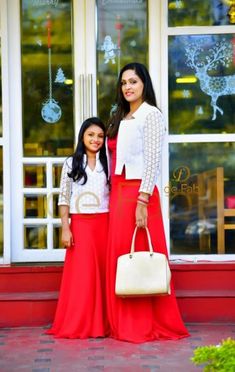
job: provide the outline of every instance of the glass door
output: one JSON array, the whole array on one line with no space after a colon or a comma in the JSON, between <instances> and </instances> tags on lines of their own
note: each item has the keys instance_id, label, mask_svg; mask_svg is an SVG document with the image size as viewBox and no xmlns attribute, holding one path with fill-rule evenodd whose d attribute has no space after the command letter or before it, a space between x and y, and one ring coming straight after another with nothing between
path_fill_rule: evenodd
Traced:
<instances>
[{"instance_id":1,"label":"glass door","mask_svg":"<svg viewBox=\"0 0 235 372\"><path fill-rule=\"evenodd\" d=\"M12 262L56 261L64 259L64 251L60 242L60 222L57 204L60 180L60 173L64 159L73 152L79 122L84 111L84 105L79 78L84 72L84 52L81 45L85 34L83 17L84 13L84 1L75 2L80 11L74 7L73 0L48 1L23 0L14 2L11 32L11 59L15 61L14 76L11 77L11 93L15 101L15 114L11 121L13 135L11 139L14 155L12 159L12 169L15 175L12 184ZM75 43L75 36L78 31L81 36Z\"/></svg>"},{"instance_id":2,"label":"glass door","mask_svg":"<svg viewBox=\"0 0 235 372\"><path fill-rule=\"evenodd\" d=\"M61 169L63 162L73 151L80 125L85 118L92 115L99 115L105 122L114 106L116 79L122 65L135 60L149 65L149 37L150 7L156 8L155 2L129 0L128 2L96 0L53 0L49 1L35 0L11 0L11 17L9 16L10 63L13 68L10 78L11 106L15 108L11 113L10 121L12 157L11 168L14 175L11 186L12 194L11 203L12 241L11 262L31 262L62 261L65 253L60 241L60 222L57 204Z\"/></svg>"},{"instance_id":3,"label":"glass door","mask_svg":"<svg viewBox=\"0 0 235 372\"><path fill-rule=\"evenodd\" d=\"M140 1L112 1L96 0L97 27L96 51L97 71L97 101L98 105L97 110L101 118L107 119L114 108L115 92L117 77L122 66L133 61L137 61L148 66L149 59L148 44L149 39L148 24L148 14L149 2L144 0Z\"/></svg>"}]
</instances>

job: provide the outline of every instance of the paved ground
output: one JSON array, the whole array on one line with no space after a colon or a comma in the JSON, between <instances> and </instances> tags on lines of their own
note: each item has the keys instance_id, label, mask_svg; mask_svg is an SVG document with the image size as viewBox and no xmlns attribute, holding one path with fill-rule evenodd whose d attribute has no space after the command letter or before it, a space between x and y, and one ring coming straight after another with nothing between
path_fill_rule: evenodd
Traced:
<instances>
[{"instance_id":1,"label":"paved ground","mask_svg":"<svg viewBox=\"0 0 235 372\"><path fill-rule=\"evenodd\" d=\"M0 371L3 372L70 372L85 371L130 372L181 371L185 372L202 371L202 367L196 367L191 363L190 359L193 355L194 348L202 345L217 344L223 339L230 337L235 338L235 324L187 324L188 328L191 334L191 337L177 341L150 342L141 344L134 344L108 339L69 340L65 339L55 339L51 336L45 334L45 327L21 328L4 328L0 329Z\"/></svg>"}]
</instances>

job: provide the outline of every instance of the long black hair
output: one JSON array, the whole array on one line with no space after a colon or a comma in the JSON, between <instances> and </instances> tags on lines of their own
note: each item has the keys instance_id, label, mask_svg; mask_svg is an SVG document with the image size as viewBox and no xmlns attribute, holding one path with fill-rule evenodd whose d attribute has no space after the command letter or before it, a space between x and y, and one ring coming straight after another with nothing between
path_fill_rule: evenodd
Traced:
<instances>
[{"instance_id":1,"label":"long black hair","mask_svg":"<svg viewBox=\"0 0 235 372\"><path fill-rule=\"evenodd\" d=\"M87 129L93 125L97 125L103 131L105 135L105 126L103 122L97 117L92 117L85 120L82 124L78 135L78 139L76 148L74 153L72 156L72 170L68 174L69 177L73 179L73 181L78 181L83 179L83 186L87 181L87 177L86 168L87 164L84 165L84 155L86 152L85 146L83 140L84 134ZM105 139L100 151L99 158L102 165L107 178L108 183L108 168L106 151L105 146Z\"/></svg>"},{"instance_id":2,"label":"long black hair","mask_svg":"<svg viewBox=\"0 0 235 372\"><path fill-rule=\"evenodd\" d=\"M125 65L120 71L117 83L116 106L115 112L111 117L108 122L108 129L107 133L108 137L112 138L116 136L118 131L120 122L130 110L130 106L128 101L124 97L122 91L122 86L121 82L123 73L127 70L134 70L136 74L141 80L144 86L143 91L142 100L153 106L157 106L156 98L151 79L150 75L146 67L140 63L135 62Z\"/></svg>"}]
</instances>

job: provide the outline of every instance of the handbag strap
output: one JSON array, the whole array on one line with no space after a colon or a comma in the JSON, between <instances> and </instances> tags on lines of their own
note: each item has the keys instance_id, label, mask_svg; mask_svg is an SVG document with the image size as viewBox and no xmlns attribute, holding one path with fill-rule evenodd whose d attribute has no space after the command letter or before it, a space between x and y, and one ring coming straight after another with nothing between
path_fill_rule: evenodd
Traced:
<instances>
[{"instance_id":1,"label":"handbag strap","mask_svg":"<svg viewBox=\"0 0 235 372\"><path fill-rule=\"evenodd\" d=\"M135 251L135 240L138 227L136 226L134 231L131 244L130 257L132 257L132 256ZM147 227L145 227L145 230L147 234L148 243L148 247L150 252L150 255L153 255L153 247L152 245L149 231Z\"/></svg>"}]
</instances>

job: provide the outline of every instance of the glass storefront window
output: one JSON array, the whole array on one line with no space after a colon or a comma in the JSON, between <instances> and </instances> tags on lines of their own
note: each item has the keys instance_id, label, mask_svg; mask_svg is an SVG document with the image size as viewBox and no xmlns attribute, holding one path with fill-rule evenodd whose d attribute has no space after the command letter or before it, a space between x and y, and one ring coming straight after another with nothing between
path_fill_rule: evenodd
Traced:
<instances>
[{"instance_id":1,"label":"glass storefront window","mask_svg":"<svg viewBox=\"0 0 235 372\"><path fill-rule=\"evenodd\" d=\"M233 1L225 0L205 0L201 1L197 0L192 0L188 1L182 0L168 0L168 24L170 27L183 26L214 26L234 24L235 22L235 6Z\"/></svg>"},{"instance_id":2,"label":"glass storefront window","mask_svg":"<svg viewBox=\"0 0 235 372\"><path fill-rule=\"evenodd\" d=\"M235 66L234 61L235 39L235 34L222 34L218 35L191 35L169 36L169 134L234 133L235 113Z\"/></svg>"},{"instance_id":3,"label":"glass storefront window","mask_svg":"<svg viewBox=\"0 0 235 372\"><path fill-rule=\"evenodd\" d=\"M3 203L3 150L1 145L0 150L0 257L4 256L3 255L3 244L4 240L3 233L3 208L4 210Z\"/></svg>"},{"instance_id":4,"label":"glass storefront window","mask_svg":"<svg viewBox=\"0 0 235 372\"><path fill-rule=\"evenodd\" d=\"M163 191L169 196L170 210L170 218L171 254L177 254L181 255L186 254L192 255L199 254L235 254L234 242L235 236L235 230L234 226L235 220L235 177L234 173L235 165L235 143L227 142L225 143L180 143L170 144L170 181Z\"/></svg>"},{"instance_id":5,"label":"glass storefront window","mask_svg":"<svg viewBox=\"0 0 235 372\"><path fill-rule=\"evenodd\" d=\"M4 256L3 255L3 153L3 149L1 145L0 150L0 257ZM0 136L2 136L2 62L1 39L0 37Z\"/></svg>"},{"instance_id":6,"label":"glass storefront window","mask_svg":"<svg viewBox=\"0 0 235 372\"><path fill-rule=\"evenodd\" d=\"M72 0L49 1L43 1L21 0L21 25L22 69L23 125L23 142L24 156L66 156L73 152L74 130L73 103L73 95L72 32Z\"/></svg>"},{"instance_id":7,"label":"glass storefront window","mask_svg":"<svg viewBox=\"0 0 235 372\"><path fill-rule=\"evenodd\" d=\"M2 136L2 84L0 84L0 136ZM2 82L2 70L1 61L2 57L1 48L1 44L0 45L0 82ZM0 38L0 43L1 43L1 39Z\"/></svg>"},{"instance_id":8,"label":"glass storefront window","mask_svg":"<svg viewBox=\"0 0 235 372\"><path fill-rule=\"evenodd\" d=\"M46 187L46 167L45 165L37 164L34 165L30 164L24 164L24 187L35 187L39 188Z\"/></svg>"},{"instance_id":9,"label":"glass storefront window","mask_svg":"<svg viewBox=\"0 0 235 372\"><path fill-rule=\"evenodd\" d=\"M24 249L47 249L47 227L44 225L25 225L24 228Z\"/></svg>"},{"instance_id":10,"label":"glass storefront window","mask_svg":"<svg viewBox=\"0 0 235 372\"><path fill-rule=\"evenodd\" d=\"M147 0L142 0L138 1L134 0L122 1L115 0L109 1L97 0L97 55L97 85L98 107L98 114L103 120L107 119L112 109L115 98L115 90L117 81L117 77L121 68L127 63L135 61L148 65L148 4Z\"/></svg>"}]
</instances>

